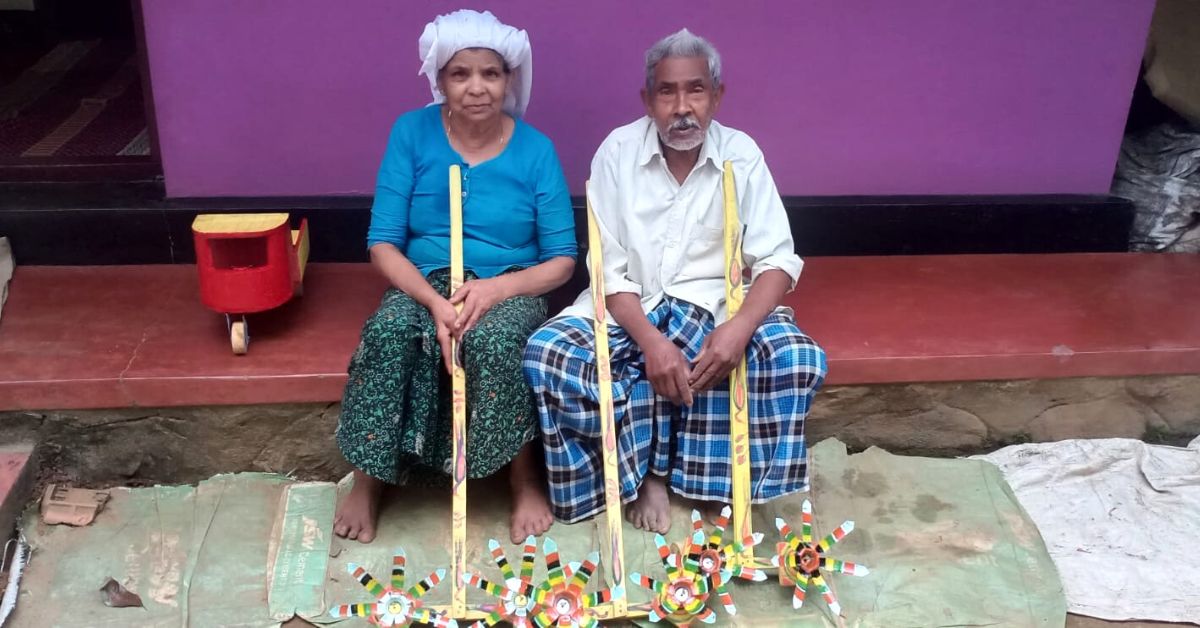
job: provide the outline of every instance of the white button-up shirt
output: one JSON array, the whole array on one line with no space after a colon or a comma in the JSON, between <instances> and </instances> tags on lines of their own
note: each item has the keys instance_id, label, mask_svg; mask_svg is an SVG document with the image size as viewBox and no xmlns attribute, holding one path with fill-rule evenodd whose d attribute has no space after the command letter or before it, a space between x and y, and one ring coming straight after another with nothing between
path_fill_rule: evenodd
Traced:
<instances>
[{"instance_id":1,"label":"white button-up shirt","mask_svg":"<svg viewBox=\"0 0 1200 628\"><path fill-rule=\"evenodd\" d=\"M765 270L778 269L790 276L793 288L801 272L803 261L796 255L786 211L758 145L747 134L711 121L696 164L681 186L668 169L652 119L645 117L611 132L592 159L589 195L602 238L605 295L627 292L639 294L644 311L652 311L666 295L692 303L713 314L718 323L726 319L725 302L723 164L728 159L733 165L740 220L744 227L743 255L745 267L751 268L751 283ZM561 314L593 317L590 294L587 290Z\"/></svg>"}]
</instances>

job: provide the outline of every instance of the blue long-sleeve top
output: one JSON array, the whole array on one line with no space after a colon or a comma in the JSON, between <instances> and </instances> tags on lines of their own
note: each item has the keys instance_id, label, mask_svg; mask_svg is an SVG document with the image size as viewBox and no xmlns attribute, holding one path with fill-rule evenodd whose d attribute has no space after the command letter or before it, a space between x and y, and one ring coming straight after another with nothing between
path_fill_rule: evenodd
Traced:
<instances>
[{"instance_id":1,"label":"blue long-sleeve top","mask_svg":"<svg viewBox=\"0 0 1200 628\"><path fill-rule=\"evenodd\" d=\"M462 166L464 266L482 278L492 277L511 267L529 267L558 256L576 257L574 219L567 184L551 140L518 118L510 138L499 155L470 168L448 142L442 123L438 105L404 113L394 124L379 172L367 244L392 243L424 274L449 266L449 165L456 164Z\"/></svg>"}]
</instances>

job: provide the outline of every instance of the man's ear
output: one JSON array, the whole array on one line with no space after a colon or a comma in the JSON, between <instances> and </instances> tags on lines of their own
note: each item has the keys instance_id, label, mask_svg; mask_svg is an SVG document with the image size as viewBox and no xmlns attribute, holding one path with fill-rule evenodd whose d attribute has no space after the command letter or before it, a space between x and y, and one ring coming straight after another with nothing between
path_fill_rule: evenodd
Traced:
<instances>
[{"instance_id":1,"label":"man's ear","mask_svg":"<svg viewBox=\"0 0 1200 628\"><path fill-rule=\"evenodd\" d=\"M640 91L641 99L646 111L647 115L653 118L653 112L649 98L649 94L646 88L642 88Z\"/></svg>"},{"instance_id":2,"label":"man's ear","mask_svg":"<svg viewBox=\"0 0 1200 628\"><path fill-rule=\"evenodd\" d=\"M713 110L714 114L719 110L721 102L722 101L725 89L725 84L721 83L714 92L714 103Z\"/></svg>"}]
</instances>

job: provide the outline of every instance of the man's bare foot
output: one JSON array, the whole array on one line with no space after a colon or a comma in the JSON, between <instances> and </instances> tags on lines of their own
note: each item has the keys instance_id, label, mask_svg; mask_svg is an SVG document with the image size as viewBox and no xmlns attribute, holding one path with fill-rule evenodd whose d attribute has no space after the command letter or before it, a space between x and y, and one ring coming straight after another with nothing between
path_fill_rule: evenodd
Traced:
<instances>
[{"instance_id":1,"label":"man's bare foot","mask_svg":"<svg viewBox=\"0 0 1200 628\"><path fill-rule=\"evenodd\" d=\"M339 505L335 515L334 531L337 536L369 544L375 537L378 507L384 485L383 481L368 475L356 469L353 474L353 485L349 495Z\"/></svg>"},{"instance_id":2,"label":"man's bare foot","mask_svg":"<svg viewBox=\"0 0 1200 628\"><path fill-rule=\"evenodd\" d=\"M671 526L670 505L666 483L666 479L652 474L648 474L639 490L638 497L626 507L626 519L637 528L666 535Z\"/></svg>"},{"instance_id":3,"label":"man's bare foot","mask_svg":"<svg viewBox=\"0 0 1200 628\"><path fill-rule=\"evenodd\" d=\"M522 544L528 536L539 536L547 531L553 523L553 519L547 494L547 487L539 472L537 463L541 455L538 443L531 442L524 447L513 462L510 469L510 482L512 505L510 524L510 539L513 544Z\"/></svg>"}]
</instances>

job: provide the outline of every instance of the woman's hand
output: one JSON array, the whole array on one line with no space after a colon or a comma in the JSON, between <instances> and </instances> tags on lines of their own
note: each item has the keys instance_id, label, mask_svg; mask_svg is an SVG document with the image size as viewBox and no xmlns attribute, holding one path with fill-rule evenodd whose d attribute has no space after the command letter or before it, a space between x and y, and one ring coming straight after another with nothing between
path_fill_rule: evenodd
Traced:
<instances>
[{"instance_id":1,"label":"woman's hand","mask_svg":"<svg viewBox=\"0 0 1200 628\"><path fill-rule=\"evenodd\" d=\"M461 337L454 331L458 314L454 306L446 299L438 296L427 306L435 325L437 340L440 346L445 367L448 373L453 373L453 364L452 337Z\"/></svg>"},{"instance_id":2,"label":"woman's hand","mask_svg":"<svg viewBox=\"0 0 1200 628\"><path fill-rule=\"evenodd\" d=\"M508 286L508 279L504 275L492 278L471 280L465 283L452 295L449 301L452 305L462 304L462 309L455 322L454 333L461 338L462 334L471 329L484 314L498 303L511 296Z\"/></svg>"}]
</instances>

